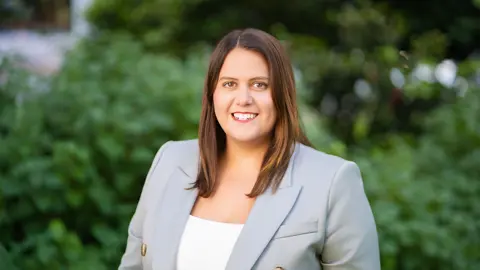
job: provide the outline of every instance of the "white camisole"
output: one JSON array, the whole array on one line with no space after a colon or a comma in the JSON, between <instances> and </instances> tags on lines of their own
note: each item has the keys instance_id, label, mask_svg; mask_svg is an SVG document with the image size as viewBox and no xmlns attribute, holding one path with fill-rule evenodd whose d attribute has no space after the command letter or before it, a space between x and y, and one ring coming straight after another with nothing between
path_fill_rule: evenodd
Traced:
<instances>
[{"instance_id":1,"label":"white camisole","mask_svg":"<svg viewBox=\"0 0 480 270\"><path fill-rule=\"evenodd\" d=\"M243 227L243 224L239 224L225 223L202 219L194 216L190 215L182 235L177 256L177 270L224 270L237 239Z\"/></svg>"}]
</instances>

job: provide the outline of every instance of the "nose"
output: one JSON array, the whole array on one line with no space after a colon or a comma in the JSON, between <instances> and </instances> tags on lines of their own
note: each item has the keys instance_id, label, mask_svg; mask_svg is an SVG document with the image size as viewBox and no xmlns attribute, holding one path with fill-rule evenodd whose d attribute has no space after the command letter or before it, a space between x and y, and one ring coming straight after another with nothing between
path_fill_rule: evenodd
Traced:
<instances>
[{"instance_id":1,"label":"nose","mask_svg":"<svg viewBox=\"0 0 480 270\"><path fill-rule=\"evenodd\" d=\"M240 106L244 106L251 105L253 102L253 98L249 89L248 86L243 86L237 90L236 103L236 104Z\"/></svg>"}]
</instances>

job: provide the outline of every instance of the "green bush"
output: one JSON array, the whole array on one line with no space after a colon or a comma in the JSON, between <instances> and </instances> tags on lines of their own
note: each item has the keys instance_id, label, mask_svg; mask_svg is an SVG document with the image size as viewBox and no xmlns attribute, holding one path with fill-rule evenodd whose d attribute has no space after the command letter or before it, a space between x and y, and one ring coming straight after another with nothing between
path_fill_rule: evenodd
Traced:
<instances>
[{"instance_id":1,"label":"green bush","mask_svg":"<svg viewBox=\"0 0 480 270\"><path fill-rule=\"evenodd\" d=\"M175 0L119 1L105 0L94 2L88 13L88 18L99 34L111 31L132 33L148 51L186 55L188 48L198 43L214 44L221 36L235 28L254 27L273 33L287 44L295 61L304 73L305 81L313 92L307 104L328 116L326 123L333 134L348 145L362 144L373 137L382 136L391 132L423 132L423 128L416 123L411 115L424 114L449 100L449 97L439 96L440 91L420 91L422 95L403 99L396 86L392 85L390 73L394 67L409 74L420 60L434 65L446 58L462 60L477 47L474 41L479 18L474 14L475 8L472 1L445 0L446 9L433 13L425 14L417 12L439 4L431 0L422 1L422 8L404 1L369 0L335 1L304 0L296 2L267 0L260 2L245 0L232 1L210 0ZM446 13L457 19L451 22L444 19Z\"/></svg>"},{"instance_id":2,"label":"green bush","mask_svg":"<svg viewBox=\"0 0 480 270\"><path fill-rule=\"evenodd\" d=\"M384 144L380 144L368 149L356 149L351 157L358 162L364 175L367 190L375 215L380 236L383 265L383 269L480 269L480 263L480 169L478 165L480 160L480 89L472 87L464 98L460 98L456 103L444 106L436 110L423 121L428 132L416 139L406 137L392 136Z\"/></svg>"},{"instance_id":3,"label":"green bush","mask_svg":"<svg viewBox=\"0 0 480 270\"><path fill-rule=\"evenodd\" d=\"M184 63L170 57L145 53L137 43L126 37L108 37L97 41L85 41L69 54L64 67L60 74L48 80L24 74L18 70L10 69L2 74L6 80L0 88L1 113L0 118L0 195L2 199L0 210L0 240L6 247L16 264L22 269L112 269L117 265L126 240L126 227L132 214L142 186L145 175L156 151L166 140L191 138L196 136L196 131L206 58L204 54L192 55Z\"/></svg>"},{"instance_id":4,"label":"green bush","mask_svg":"<svg viewBox=\"0 0 480 270\"><path fill-rule=\"evenodd\" d=\"M210 48L196 47L178 59L168 50L151 50L141 38L120 34L103 34L95 38L84 40L67 55L66 62L60 73L50 78L35 76L13 66L5 58L0 64L0 241L0 261L3 267L17 266L21 269L113 269L118 265L126 240L126 228L133 212L149 165L158 147L168 140L178 140L196 137L203 82ZM418 100L426 102L439 97L448 102L433 110L414 110L408 121L397 121L404 111L390 112L391 84L388 71L401 63L414 66L418 62L435 62L426 55L432 50L441 56L444 35L434 32L428 33L416 43L416 55L404 63L395 46L395 33L388 34L392 28L402 34L402 23L394 17L386 26L382 23L387 15L368 7L354 11L349 5L329 20L340 22L346 17L341 33L343 48L332 50L326 39L304 35L291 35L277 27L277 33L292 42L288 44L299 71L298 81L302 120L309 137L318 149L355 160L360 166L364 176L365 186L377 220L382 257L382 270L421 270L480 269L480 173L478 165L480 158L480 90L472 84L464 97L455 97L455 88L446 89L437 84L406 84L403 97L406 104ZM338 100L346 100L353 95L352 82L358 78L365 78L371 85L375 99L367 99L361 106L345 107L338 111L338 116L347 113L348 126L339 126L345 118L327 115L321 117L317 110L318 101L326 95L339 95ZM366 28L373 27L383 34L377 40L367 39L350 29L358 24ZM478 63L464 62L459 65L459 75L467 78L478 67ZM420 134L409 128L397 129L399 122L422 128ZM140 8L129 15L138 18L147 11ZM162 37L167 41L169 36L154 32L144 37ZM139 27L148 22L140 21L132 26ZM117 3L117 7L133 3ZM178 22L171 18L171 26ZM375 47L367 42L377 42Z\"/></svg>"}]
</instances>

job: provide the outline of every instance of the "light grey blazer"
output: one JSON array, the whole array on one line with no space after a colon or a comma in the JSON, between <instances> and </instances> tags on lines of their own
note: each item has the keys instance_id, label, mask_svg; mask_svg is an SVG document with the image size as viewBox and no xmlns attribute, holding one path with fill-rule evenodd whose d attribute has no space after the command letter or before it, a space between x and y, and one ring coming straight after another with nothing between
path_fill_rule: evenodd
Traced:
<instances>
[{"instance_id":1,"label":"light grey blazer","mask_svg":"<svg viewBox=\"0 0 480 270\"><path fill-rule=\"evenodd\" d=\"M318 151L298 143L286 173L277 192L273 194L269 191L257 198L229 259L226 270L266 269L307 270L327 269L332 270L380 270L379 247L375 222L369 203L365 194L359 169L355 163ZM141 269L170 270L176 269L176 255L182 233L197 196L197 190L185 190L196 179L199 152L197 140L167 142L159 150L148 173L138 205L129 226L127 245L118 269L125 270Z\"/></svg>"}]
</instances>

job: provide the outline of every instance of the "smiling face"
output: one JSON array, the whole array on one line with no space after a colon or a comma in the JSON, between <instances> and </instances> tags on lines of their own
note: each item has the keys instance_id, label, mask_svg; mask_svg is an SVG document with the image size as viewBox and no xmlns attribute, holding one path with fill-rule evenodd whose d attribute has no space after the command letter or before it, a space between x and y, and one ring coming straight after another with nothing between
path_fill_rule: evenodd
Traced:
<instances>
[{"instance_id":1,"label":"smiling face","mask_svg":"<svg viewBox=\"0 0 480 270\"><path fill-rule=\"evenodd\" d=\"M276 121L276 112L274 103L272 99L272 92L270 84L268 65L262 55L256 52L240 48L235 48L227 55L220 71L218 81L213 94L213 102L215 115L228 140L244 143L259 143L268 141Z\"/></svg>"},{"instance_id":2,"label":"smiling face","mask_svg":"<svg viewBox=\"0 0 480 270\"><path fill-rule=\"evenodd\" d=\"M297 142L312 146L301 129L297 106L295 81L291 62L285 49L278 39L262 30L249 28L231 31L220 40L212 53L203 87L202 108L199 124L198 138L200 154L199 171L193 188L198 188L200 197L209 197L214 194L222 154L226 152L229 143L233 141L243 148L250 145L269 144L276 147L269 147L265 153L261 171L255 184L248 196L253 198L265 192L268 188L272 187L274 191L279 187L289 165L293 150Z\"/></svg>"}]
</instances>

